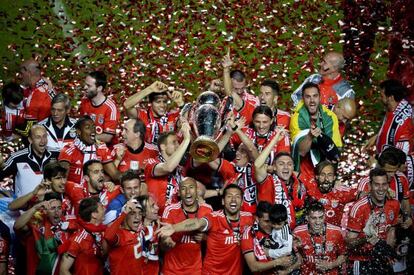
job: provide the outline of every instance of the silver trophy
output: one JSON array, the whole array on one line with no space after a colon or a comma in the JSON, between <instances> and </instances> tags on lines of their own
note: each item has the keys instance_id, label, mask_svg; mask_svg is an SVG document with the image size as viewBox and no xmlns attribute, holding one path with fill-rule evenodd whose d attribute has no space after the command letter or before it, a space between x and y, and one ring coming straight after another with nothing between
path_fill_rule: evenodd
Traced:
<instances>
[{"instance_id":1,"label":"silver trophy","mask_svg":"<svg viewBox=\"0 0 414 275\"><path fill-rule=\"evenodd\" d=\"M190 153L196 162L206 163L215 160L218 156L219 152L219 148L215 140L219 132L221 123L221 116L218 108L220 104L220 100L216 94L212 92L205 92L200 94L197 100L197 105L193 117L193 123L194 131L197 137L190 147Z\"/></svg>"}]
</instances>

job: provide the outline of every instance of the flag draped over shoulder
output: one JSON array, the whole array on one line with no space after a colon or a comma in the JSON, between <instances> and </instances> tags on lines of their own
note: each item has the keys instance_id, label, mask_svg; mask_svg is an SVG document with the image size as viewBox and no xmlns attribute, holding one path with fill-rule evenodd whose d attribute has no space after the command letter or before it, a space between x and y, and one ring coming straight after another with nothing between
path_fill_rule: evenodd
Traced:
<instances>
[{"instance_id":1,"label":"flag draped over shoulder","mask_svg":"<svg viewBox=\"0 0 414 275\"><path fill-rule=\"evenodd\" d=\"M309 133L311 125L311 117L302 99L295 109L290 121L290 133L292 140L292 155L295 166L295 171L299 171L301 157L299 153L299 144L305 137ZM335 114L323 105L320 105L318 115L316 122L316 126L320 128L325 135L332 139L332 140L337 147L342 147L342 141L340 136L338 120ZM316 139L314 138L310 152L312 161L315 166L321 160L321 153L316 146Z\"/></svg>"}]
</instances>

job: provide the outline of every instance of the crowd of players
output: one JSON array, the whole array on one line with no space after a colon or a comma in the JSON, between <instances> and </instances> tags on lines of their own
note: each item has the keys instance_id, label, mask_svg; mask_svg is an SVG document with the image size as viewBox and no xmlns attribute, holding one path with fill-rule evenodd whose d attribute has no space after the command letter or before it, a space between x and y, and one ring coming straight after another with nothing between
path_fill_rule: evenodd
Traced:
<instances>
[{"instance_id":1,"label":"crowd of players","mask_svg":"<svg viewBox=\"0 0 414 275\"><path fill-rule=\"evenodd\" d=\"M3 88L2 136L9 143L21 138L27 147L10 155L6 161L1 160L0 180L12 180L13 199L0 217L9 217L0 222L0 274L6 274L13 264L16 274L268 274L408 274L412 268L412 222L414 167L414 132L412 107L406 99L407 89L397 80L390 79L381 83L380 99L384 104L386 113L381 127L362 149L376 157L375 168L366 167L367 177L347 185L338 180L337 165L345 146L343 140L352 119L356 118L355 92L341 74L345 61L340 53L328 52L321 61L319 73L311 75L291 94L292 104L290 111L278 109L280 91L276 81L264 80L257 91L249 90L244 72L231 69L233 63L228 53L222 60L223 78L214 80L206 88L205 96L219 99L217 109L221 117L220 130L214 138L220 151L219 157L208 162L200 162L189 153L189 148L197 137L196 113L201 101L186 102L182 93L159 81L133 94L120 105L106 92L107 78L101 70L88 73L84 82L84 94L75 119L70 117L71 99L66 93L57 93L48 79L42 76L40 64L34 60L26 60L20 67L21 83L8 83Z\"/></svg>"}]
</instances>

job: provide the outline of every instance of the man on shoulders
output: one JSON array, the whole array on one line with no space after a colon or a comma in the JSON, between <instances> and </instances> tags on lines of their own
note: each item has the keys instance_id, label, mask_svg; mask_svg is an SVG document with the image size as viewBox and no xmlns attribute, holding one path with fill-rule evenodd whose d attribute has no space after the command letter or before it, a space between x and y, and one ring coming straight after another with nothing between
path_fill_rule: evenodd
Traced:
<instances>
[{"instance_id":1,"label":"man on shoulders","mask_svg":"<svg viewBox=\"0 0 414 275\"><path fill-rule=\"evenodd\" d=\"M349 98L354 99L355 93L349 83L341 75L341 71L344 66L344 59L342 54L337 52L328 52L323 58L320 65L319 74L314 74L305 79L305 81L292 93L291 97L295 106L298 104L302 96L303 85L310 83L318 84L321 92L321 103L331 109L340 100L344 98Z\"/></svg>"}]
</instances>

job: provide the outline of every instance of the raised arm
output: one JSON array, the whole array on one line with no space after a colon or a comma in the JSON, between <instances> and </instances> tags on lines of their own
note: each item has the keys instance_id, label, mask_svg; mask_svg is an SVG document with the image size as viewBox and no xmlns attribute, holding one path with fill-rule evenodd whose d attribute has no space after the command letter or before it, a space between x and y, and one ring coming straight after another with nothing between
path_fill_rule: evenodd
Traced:
<instances>
[{"instance_id":1,"label":"raised arm","mask_svg":"<svg viewBox=\"0 0 414 275\"><path fill-rule=\"evenodd\" d=\"M189 146L191 140L190 127L188 123L189 122L185 122L183 123L182 124L181 131L184 137L183 141L182 142L176 151L164 162L157 164L154 169L154 175L157 176L163 176L168 174L174 171L179 164L186 151L188 146Z\"/></svg>"},{"instance_id":2,"label":"raised arm","mask_svg":"<svg viewBox=\"0 0 414 275\"><path fill-rule=\"evenodd\" d=\"M311 127L308 133L302 141L300 142L299 147L299 152L302 157L303 157L310 151L312 144L314 138L318 137L322 133L321 129L317 127L311 126Z\"/></svg>"},{"instance_id":3,"label":"raised arm","mask_svg":"<svg viewBox=\"0 0 414 275\"><path fill-rule=\"evenodd\" d=\"M42 208L48 207L47 206L49 202L48 201L44 201L42 202L37 204L25 212L18 218L17 219L14 225L14 229L17 230L23 230L27 231L28 230L28 226L27 225L35 213Z\"/></svg>"},{"instance_id":4,"label":"raised arm","mask_svg":"<svg viewBox=\"0 0 414 275\"><path fill-rule=\"evenodd\" d=\"M257 158L254 163L255 173L255 178L257 182L263 182L265 179L267 175L267 168L265 164L267 159L274 147L277 143L279 141L283 138L284 134L284 130L279 128L278 128L276 133L270 142L264 149Z\"/></svg>"},{"instance_id":5,"label":"raised arm","mask_svg":"<svg viewBox=\"0 0 414 275\"><path fill-rule=\"evenodd\" d=\"M40 184L36 186L34 190L23 196L17 198L11 202L8 206L9 210L13 210L12 211L21 209L25 207L30 200L34 197L38 197L39 201L43 200L44 195L50 187L50 182L49 182L44 179Z\"/></svg>"},{"instance_id":6,"label":"raised arm","mask_svg":"<svg viewBox=\"0 0 414 275\"><path fill-rule=\"evenodd\" d=\"M146 97L152 93L161 93L167 91L168 86L165 84L159 81L154 81L151 85L147 87L143 90L132 95L128 98L127 98L123 104L129 118L137 118L137 112L135 108L136 105L140 102Z\"/></svg>"},{"instance_id":7,"label":"raised arm","mask_svg":"<svg viewBox=\"0 0 414 275\"><path fill-rule=\"evenodd\" d=\"M231 96L233 99L233 103L236 110L240 110L243 106L243 100L237 93L233 92L231 79L230 74L230 69L233 64L233 63L230 57L230 49L228 49L227 54L223 57L222 61L223 71L223 75L224 89L225 93L227 96Z\"/></svg>"},{"instance_id":8,"label":"raised arm","mask_svg":"<svg viewBox=\"0 0 414 275\"><path fill-rule=\"evenodd\" d=\"M179 223L175 224L161 223L163 226L155 232L161 237L164 238L172 236L174 233L183 232L189 232L204 229L207 225L207 221L204 219L191 218L193 219L187 219Z\"/></svg>"}]
</instances>

